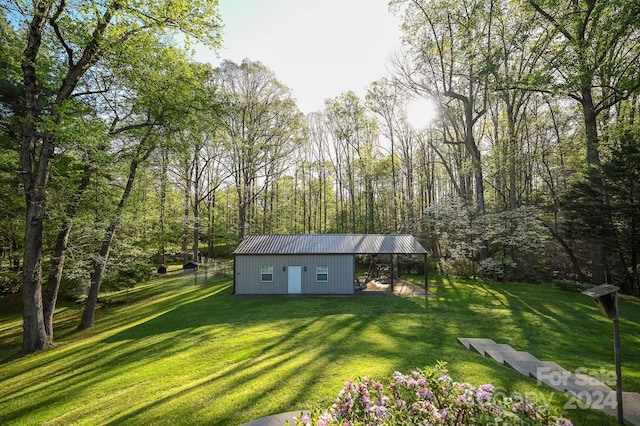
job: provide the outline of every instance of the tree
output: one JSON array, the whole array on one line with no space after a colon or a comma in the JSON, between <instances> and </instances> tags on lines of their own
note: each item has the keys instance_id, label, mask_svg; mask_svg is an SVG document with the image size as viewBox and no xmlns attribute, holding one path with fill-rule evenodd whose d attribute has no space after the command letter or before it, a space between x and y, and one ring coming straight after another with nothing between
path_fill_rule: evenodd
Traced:
<instances>
[{"instance_id":1,"label":"tree","mask_svg":"<svg viewBox=\"0 0 640 426\"><path fill-rule=\"evenodd\" d=\"M331 188L330 177L330 167L328 163L329 136L326 121L326 115L319 113L314 113L307 117L309 130L309 149L311 157L317 171L317 195L316 205L314 209L316 219L316 225L314 231L318 233L328 232L329 228L328 217L329 206L331 198L329 194Z\"/></svg>"},{"instance_id":2,"label":"tree","mask_svg":"<svg viewBox=\"0 0 640 426\"><path fill-rule=\"evenodd\" d=\"M338 229L343 231L347 229L354 234L357 230L358 224L357 218L358 208L356 189L359 175L362 176L365 189L365 224L364 229L373 229L373 213L372 162L376 155L377 129L376 123L365 114L366 110L358 96L352 92L347 92L333 99L325 100L328 127L333 139L332 159L338 185L337 192L340 211L336 205L336 221L339 225ZM350 208L346 211L344 205L343 180L346 180L346 195Z\"/></svg>"},{"instance_id":3,"label":"tree","mask_svg":"<svg viewBox=\"0 0 640 426\"><path fill-rule=\"evenodd\" d=\"M26 354L52 346L53 342L46 332L42 310L42 268L43 222L47 217L47 191L49 186L51 165L60 142L57 137L68 116L66 107L73 98L82 96L84 91L81 82L87 71L95 67L106 54L118 50L134 53L138 36L149 34L169 34L179 31L212 45L218 44L220 23L215 7L216 3L204 0L191 2L170 1L166 6L153 1L134 2L126 1L93 2L91 5L61 1L39 1L27 4L17 0L12 2L15 21L23 30L25 47L20 60L25 97L21 138L21 172L23 179L26 207L23 292L23 345L21 353ZM48 58L61 61L47 74L44 44L54 46L58 50ZM41 96L45 94L43 82L54 88L48 105Z\"/></svg>"},{"instance_id":4,"label":"tree","mask_svg":"<svg viewBox=\"0 0 640 426\"><path fill-rule=\"evenodd\" d=\"M487 113L488 77L490 62L482 52L491 51L491 33L494 2L474 1L470 2L407 0L397 0L391 3L399 10L404 6L403 25L405 34L404 41L411 59L408 63L397 62L397 75L413 91L439 102L444 112L442 116L444 133L448 139L447 143L463 144L470 158L474 184L472 191L466 191L465 184L459 187L465 191L461 196L466 197L475 193L476 212L481 215L485 213L484 182L481 153L475 135L476 124ZM461 108L460 115L450 109Z\"/></svg>"},{"instance_id":5,"label":"tree","mask_svg":"<svg viewBox=\"0 0 640 426\"><path fill-rule=\"evenodd\" d=\"M564 94L579 103L582 109L586 149L586 163L588 170L589 183L595 194L594 202L602 206L606 202L600 169L601 160L598 116L606 113L640 88L640 68L637 63L640 56L639 24L637 18L640 13L640 2L617 0L612 1L590 0L529 0L529 4L557 33L555 44L545 51L545 65L549 67L551 77L545 86L536 88ZM591 248L591 277L594 284L605 282L607 260L604 248L598 241L593 241Z\"/></svg>"},{"instance_id":6,"label":"tree","mask_svg":"<svg viewBox=\"0 0 640 426\"><path fill-rule=\"evenodd\" d=\"M102 238L98 252L94 257L89 293L82 318L77 329L85 329L92 326L99 293L109 257L112 242L129 198L132 193L139 167L150 157L160 142L167 134L180 129L183 123L192 124L189 114L194 111L203 111L207 102L211 99L208 92L202 90L202 85L210 79L209 69L199 64L188 62L185 56L171 48L163 49L158 46L151 52L144 62L148 66L138 75L139 69L131 79L129 88L135 95L132 99L133 103L127 107L132 122L119 128L124 131L114 141L114 147L118 147L118 162L125 161L129 162L126 181L121 197ZM112 113L118 118L119 110Z\"/></svg>"},{"instance_id":7,"label":"tree","mask_svg":"<svg viewBox=\"0 0 640 426\"><path fill-rule=\"evenodd\" d=\"M640 134L627 123L621 123L611 130L614 145L609 156L600 167L606 197L605 204L598 200L598 194L590 183L587 172L583 179L574 183L569 191L564 195L563 204L568 220L565 226L571 232L590 242L596 241L603 246L606 251L617 254L610 262L618 267L613 270L619 271L619 278L609 276L607 282L613 281L620 284L623 293L638 295L640 291L640 275L638 269L640 258L640 197L637 193L640 189Z\"/></svg>"},{"instance_id":8,"label":"tree","mask_svg":"<svg viewBox=\"0 0 640 426\"><path fill-rule=\"evenodd\" d=\"M399 228L398 217L398 198L396 164L395 158L396 134L400 121L398 116L400 113L399 108L402 101L402 92L400 86L388 80L384 79L372 84L367 93L366 97L367 105L375 114L379 115L383 122L383 129L390 143L391 169L392 179L393 201L392 217L393 219L393 231L397 232Z\"/></svg>"},{"instance_id":9,"label":"tree","mask_svg":"<svg viewBox=\"0 0 640 426\"><path fill-rule=\"evenodd\" d=\"M515 209L522 205L522 197L527 189L526 169L522 151L526 146L524 139L525 135L528 103L535 93L523 87L523 81L532 84L541 79L544 72L540 66L540 58L550 42L549 34L540 28L540 22L533 11L526 8L520 2L505 2L496 7L492 22L494 40L491 45L493 50L487 52L487 59L494 64L490 69L490 88L501 105L497 105L491 116L495 130L495 145L492 151L496 173L494 187L498 192L506 209Z\"/></svg>"},{"instance_id":10,"label":"tree","mask_svg":"<svg viewBox=\"0 0 640 426\"><path fill-rule=\"evenodd\" d=\"M300 141L302 136L302 117L289 90L278 81L273 72L260 63L246 60L239 65L226 60L217 71L215 83L219 86L223 105L226 110L222 120L226 136L226 147L229 157L229 172L233 177L238 199L238 241L242 240L250 228L250 222L256 199L269 188L272 183L285 167L282 161Z\"/></svg>"},{"instance_id":11,"label":"tree","mask_svg":"<svg viewBox=\"0 0 640 426\"><path fill-rule=\"evenodd\" d=\"M611 210L612 225L613 233L609 236L614 238L613 250L618 252L618 257L620 268L625 279L622 288L625 293L640 296L640 272L638 268L640 261L640 135L637 128L627 127L614 133L615 144L610 157L602 166L602 172L604 179L606 193L608 197L608 205Z\"/></svg>"}]
</instances>

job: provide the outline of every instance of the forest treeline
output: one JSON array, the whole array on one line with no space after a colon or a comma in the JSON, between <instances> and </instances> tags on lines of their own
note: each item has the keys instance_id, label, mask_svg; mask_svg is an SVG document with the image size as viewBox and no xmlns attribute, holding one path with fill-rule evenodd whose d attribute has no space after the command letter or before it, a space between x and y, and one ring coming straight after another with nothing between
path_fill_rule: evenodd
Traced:
<instances>
[{"instance_id":1,"label":"forest treeline","mask_svg":"<svg viewBox=\"0 0 640 426\"><path fill-rule=\"evenodd\" d=\"M323 110L305 115L298 109L294 95L266 65L248 59L239 64L226 60L216 67L196 62L189 53L194 42L220 47L222 22L215 1L108 0L81 2L11 0L0 5L0 133L1 285L3 292L22 291L24 327L23 354L53 345L53 315L59 294L84 285L89 292L80 328L91 327L101 286L126 286L151 275L158 264L227 255L248 233L412 233L429 249L431 266L447 273L501 280L611 282L627 293L639 294L640 187L640 0L527 0L514 1L392 0L389 7L402 21L402 48L391 60L389 76L370 83L364 97L348 92L326 100ZM436 105L432 120L417 127L409 123L406 107L422 97Z\"/></svg>"}]
</instances>

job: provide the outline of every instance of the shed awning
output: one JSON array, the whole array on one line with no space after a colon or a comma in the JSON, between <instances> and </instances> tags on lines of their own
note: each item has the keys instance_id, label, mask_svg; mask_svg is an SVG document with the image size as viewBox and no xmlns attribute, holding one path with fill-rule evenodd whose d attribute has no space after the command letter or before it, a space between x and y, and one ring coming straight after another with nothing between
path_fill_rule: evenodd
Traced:
<instances>
[{"instance_id":1,"label":"shed awning","mask_svg":"<svg viewBox=\"0 0 640 426\"><path fill-rule=\"evenodd\" d=\"M235 250L234 254L323 254L426 254L426 250L421 245L412 235L352 234L254 234L246 237Z\"/></svg>"}]
</instances>

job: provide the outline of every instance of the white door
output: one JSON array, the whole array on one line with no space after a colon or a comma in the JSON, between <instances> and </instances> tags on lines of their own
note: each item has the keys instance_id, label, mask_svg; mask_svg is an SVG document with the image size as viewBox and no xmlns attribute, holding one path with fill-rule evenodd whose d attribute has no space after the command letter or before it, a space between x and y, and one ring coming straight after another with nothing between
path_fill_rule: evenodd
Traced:
<instances>
[{"instance_id":1,"label":"white door","mask_svg":"<svg viewBox=\"0 0 640 426\"><path fill-rule=\"evenodd\" d=\"M302 275L301 277L302 267L300 266L287 266L288 274L288 293L293 294L301 294L301 281Z\"/></svg>"}]
</instances>

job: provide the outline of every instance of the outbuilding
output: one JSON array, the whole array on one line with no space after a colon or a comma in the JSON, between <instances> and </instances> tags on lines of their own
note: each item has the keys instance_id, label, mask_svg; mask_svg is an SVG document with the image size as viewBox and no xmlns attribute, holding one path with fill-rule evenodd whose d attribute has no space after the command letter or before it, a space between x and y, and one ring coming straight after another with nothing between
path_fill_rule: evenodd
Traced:
<instances>
[{"instance_id":1,"label":"outbuilding","mask_svg":"<svg viewBox=\"0 0 640 426\"><path fill-rule=\"evenodd\" d=\"M234 251L234 294L241 295L312 294L354 294L355 268L355 256L365 254L422 254L426 257L426 251L412 235L348 234L261 234L247 236Z\"/></svg>"}]
</instances>

